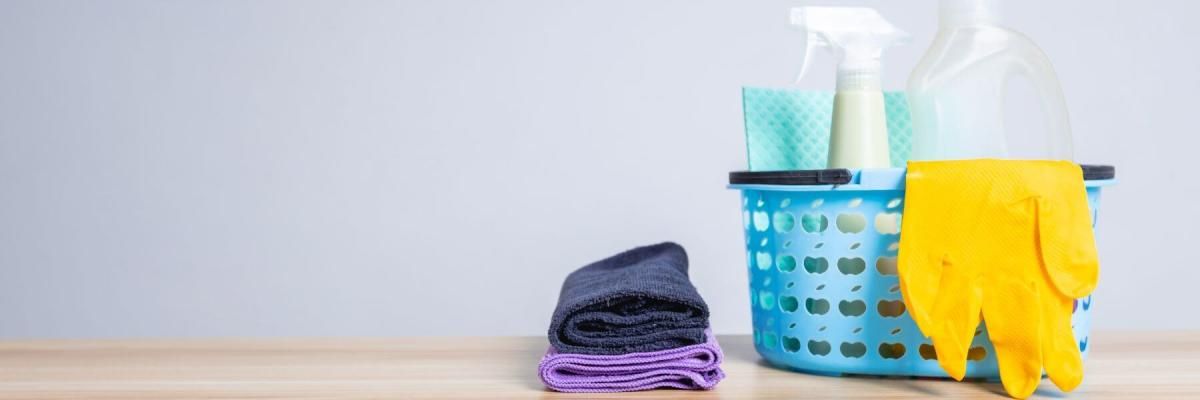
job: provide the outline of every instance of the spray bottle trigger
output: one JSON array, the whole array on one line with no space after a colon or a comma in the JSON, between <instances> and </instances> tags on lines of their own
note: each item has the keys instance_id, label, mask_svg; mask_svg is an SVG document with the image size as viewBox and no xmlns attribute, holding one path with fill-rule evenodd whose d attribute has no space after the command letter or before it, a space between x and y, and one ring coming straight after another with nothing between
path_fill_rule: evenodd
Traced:
<instances>
[{"instance_id":1,"label":"spray bottle trigger","mask_svg":"<svg viewBox=\"0 0 1200 400\"><path fill-rule=\"evenodd\" d=\"M797 84L801 81L808 69L811 63L811 58L813 54L813 50L816 45L818 38L816 33L809 32L807 36L805 53L800 70L796 78Z\"/></svg>"}]
</instances>

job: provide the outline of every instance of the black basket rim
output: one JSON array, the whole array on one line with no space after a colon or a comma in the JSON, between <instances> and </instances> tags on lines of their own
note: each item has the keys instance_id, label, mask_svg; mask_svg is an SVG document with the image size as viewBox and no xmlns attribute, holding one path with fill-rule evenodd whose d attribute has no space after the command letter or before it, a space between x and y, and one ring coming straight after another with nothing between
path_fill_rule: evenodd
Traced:
<instances>
[{"instance_id":1,"label":"black basket rim","mask_svg":"<svg viewBox=\"0 0 1200 400\"><path fill-rule=\"evenodd\" d=\"M748 171L735 171L729 173L729 183L735 185L839 185L851 183L853 173L848 169L813 169L809 170ZM1115 179L1115 167L1110 165L1080 164L1085 181L1106 180Z\"/></svg>"}]
</instances>

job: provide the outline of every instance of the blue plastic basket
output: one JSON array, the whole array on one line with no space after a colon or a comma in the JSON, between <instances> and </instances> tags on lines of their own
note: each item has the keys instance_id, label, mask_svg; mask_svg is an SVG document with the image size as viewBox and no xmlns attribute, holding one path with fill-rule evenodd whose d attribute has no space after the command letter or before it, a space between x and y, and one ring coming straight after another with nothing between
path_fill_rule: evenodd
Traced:
<instances>
[{"instance_id":1,"label":"blue plastic basket","mask_svg":"<svg viewBox=\"0 0 1200 400\"><path fill-rule=\"evenodd\" d=\"M857 374L947 377L936 361L934 349L905 311L896 274L896 259L900 238L904 193L904 168L853 171L848 184L819 185L730 184L730 188L741 190L755 349L769 362L786 368L826 374ZM779 146L762 145L775 139L763 135L801 135L819 138L821 132L795 132L795 125L775 131L750 132L752 124L759 127L784 126L760 119L773 113L795 117L796 98L812 92L791 92L777 98L789 99L787 104L766 102L755 105L772 109L768 114L746 102L747 132L761 148L774 149ZM966 377L994 378L999 376L996 360L985 329L981 326L971 346ZM1088 351L1091 296L1076 301L1072 318L1073 332L1085 357ZM1086 181L1087 191L1094 226L1101 187L1113 183L1112 179ZM807 110L802 115L828 115L828 111ZM891 107L897 102L889 101L889 114L908 111ZM810 148L798 150L797 154L820 154Z\"/></svg>"}]
</instances>

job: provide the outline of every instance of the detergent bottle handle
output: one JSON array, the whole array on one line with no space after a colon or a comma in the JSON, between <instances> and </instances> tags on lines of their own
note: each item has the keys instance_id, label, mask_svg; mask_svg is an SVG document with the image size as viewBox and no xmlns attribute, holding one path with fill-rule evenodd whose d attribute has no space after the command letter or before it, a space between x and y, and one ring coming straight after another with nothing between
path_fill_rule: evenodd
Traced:
<instances>
[{"instance_id":1,"label":"detergent bottle handle","mask_svg":"<svg viewBox=\"0 0 1200 400\"><path fill-rule=\"evenodd\" d=\"M1065 160L1073 160L1073 141L1069 118L1064 95L1059 81L1053 67L1044 52L1030 41L1015 48L1012 67L1005 81L1021 77L1027 78L1034 87L1046 120L1046 139L1040 154L1032 154L1033 158L1039 158ZM1031 154L1009 154L1018 158L1031 156Z\"/></svg>"}]
</instances>

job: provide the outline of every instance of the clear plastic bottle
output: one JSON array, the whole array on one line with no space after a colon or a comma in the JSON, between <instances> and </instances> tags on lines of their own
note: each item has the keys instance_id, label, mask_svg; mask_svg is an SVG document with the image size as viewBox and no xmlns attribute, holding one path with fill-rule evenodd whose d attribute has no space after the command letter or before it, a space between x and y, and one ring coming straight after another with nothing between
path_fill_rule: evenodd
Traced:
<instances>
[{"instance_id":1,"label":"clear plastic bottle","mask_svg":"<svg viewBox=\"0 0 1200 400\"><path fill-rule=\"evenodd\" d=\"M999 25L999 0L940 0L939 29L933 43L909 77L907 93L913 120L913 146L911 160L926 160L989 158L1050 159L1072 160L1073 147L1068 114L1059 81L1046 55L1028 37ZM1016 77L1026 77L1037 93L1048 124L1044 140L1021 140L1006 132L1004 103L1009 80Z\"/></svg>"}]
</instances>

